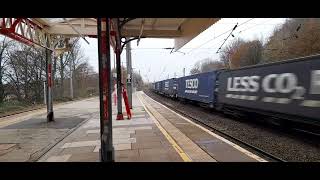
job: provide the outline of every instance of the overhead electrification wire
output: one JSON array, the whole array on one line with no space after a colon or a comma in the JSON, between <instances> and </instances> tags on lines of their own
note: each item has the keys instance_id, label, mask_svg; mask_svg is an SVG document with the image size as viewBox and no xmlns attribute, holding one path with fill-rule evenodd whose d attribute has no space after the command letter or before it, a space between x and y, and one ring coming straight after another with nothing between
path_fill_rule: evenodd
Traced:
<instances>
[{"instance_id":1,"label":"overhead electrification wire","mask_svg":"<svg viewBox=\"0 0 320 180\"><path fill-rule=\"evenodd\" d=\"M283 40L287 40L293 38L293 37L298 38L297 32L301 29L301 25L303 24L298 24L300 25L296 28L295 33L294 33L291 35L287 37L282 39Z\"/></svg>"},{"instance_id":2,"label":"overhead electrification wire","mask_svg":"<svg viewBox=\"0 0 320 180\"><path fill-rule=\"evenodd\" d=\"M269 19L261 23L257 24L255 24L255 25L242 30L238 32L238 35L243 32L248 30L249 29L250 29L259 25L263 25L268 22L274 19L275 18L270 18L272 19ZM220 53L221 51L218 52L217 50L217 53Z\"/></svg>"},{"instance_id":3,"label":"overhead electrification wire","mask_svg":"<svg viewBox=\"0 0 320 180\"><path fill-rule=\"evenodd\" d=\"M236 24L228 36L224 41L223 43L218 49L216 53L219 53L219 51L228 39L231 34L234 38L235 36L232 34L233 32L237 27L237 24ZM255 25L244 30L240 31L239 31L238 35L239 34L242 32L247 30L258 25L261 25L273 19L270 19L262 23L258 24Z\"/></svg>"},{"instance_id":4,"label":"overhead electrification wire","mask_svg":"<svg viewBox=\"0 0 320 180\"><path fill-rule=\"evenodd\" d=\"M270 21L274 19L275 18L272 18L268 20L258 24L256 24L253 26L247 28L238 32L239 35L241 33L256 26L265 24L265 23Z\"/></svg>"},{"instance_id":5,"label":"overhead electrification wire","mask_svg":"<svg viewBox=\"0 0 320 180\"><path fill-rule=\"evenodd\" d=\"M237 23L232 30L229 35L228 35L226 39L224 39L224 41L220 47L218 49L216 53L220 52L219 51L225 43L230 36L231 34L234 38L234 35L232 34L234 30L238 27L238 23Z\"/></svg>"},{"instance_id":6,"label":"overhead electrification wire","mask_svg":"<svg viewBox=\"0 0 320 180\"><path fill-rule=\"evenodd\" d=\"M188 52L186 53L188 54L196 49L197 49L210 42L215 39L216 39L221 36L233 30L233 28L229 30L211 39L210 39L204 43L200 45ZM243 25L244 24L245 24L254 19L256 18L252 18L238 25L238 27Z\"/></svg>"}]
</instances>

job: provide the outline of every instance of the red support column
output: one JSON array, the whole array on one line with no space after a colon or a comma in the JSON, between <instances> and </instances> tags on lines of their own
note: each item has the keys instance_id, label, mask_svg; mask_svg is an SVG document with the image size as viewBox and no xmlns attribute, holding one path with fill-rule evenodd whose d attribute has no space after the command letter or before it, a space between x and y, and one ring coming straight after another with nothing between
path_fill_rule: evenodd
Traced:
<instances>
[{"instance_id":1,"label":"red support column","mask_svg":"<svg viewBox=\"0 0 320 180\"><path fill-rule=\"evenodd\" d=\"M100 155L101 161L105 162L110 161L114 161L114 151L112 141L112 121L111 86L111 81L110 74L111 70L110 51L110 18L98 18L98 42L99 64L99 80L100 102L100 126L101 144Z\"/></svg>"}]
</instances>

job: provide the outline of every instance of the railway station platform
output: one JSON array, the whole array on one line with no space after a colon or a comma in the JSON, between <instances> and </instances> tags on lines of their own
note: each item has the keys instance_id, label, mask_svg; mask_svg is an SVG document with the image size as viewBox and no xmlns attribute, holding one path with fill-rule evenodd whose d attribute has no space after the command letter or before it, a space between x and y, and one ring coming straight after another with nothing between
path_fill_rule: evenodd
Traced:
<instances>
[{"instance_id":1,"label":"railway station platform","mask_svg":"<svg viewBox=\"0 0 320 180\"><path fill-rule=\"evenodd\" d=\"M126 120L126 114L124 120L116 120L116 107L113 102L113 143L115 151L115 162L260 162L266 161L265 160L202 127L199 125L167 108L161 104L155 101L140 91L133 94L133 100L132 119ZM96 114L86 121L81 124L76 130L61 141L37 161L41 162L99 162L100 138L99 140L100 130L99 113Z\"/></svg>"}]
</instances>

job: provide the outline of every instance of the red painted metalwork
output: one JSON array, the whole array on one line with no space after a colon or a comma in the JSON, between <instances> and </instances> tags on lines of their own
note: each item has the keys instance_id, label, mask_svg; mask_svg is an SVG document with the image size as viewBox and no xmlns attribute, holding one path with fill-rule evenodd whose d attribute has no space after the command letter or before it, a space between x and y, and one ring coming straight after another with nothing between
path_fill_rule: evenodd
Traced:
<instances>
[{"instance_id":1,"label":"red painted metalwork","mask_svg":"<svg viewBox=\"0 0 320 180\"><path fill-rule=\"evenodd\" d=\"M127 92L125 88L123 88L123 96L125 104L127 114L127 118L130 119L131 119L132 116L128 100Z\"/></svg>"},{"instance_id":2,"label":"red painted metalwork","mask_svg":"<svg viewBox=\"0 0 320 180\"><path fill-rule=\"evenodd\" d=\"M112 120L111 93L111 89L110 74L111 70L110 63L110 37L109 30L110 32L109 18L98 18L98 34L98 44L99 50L98 48L99 58L99 83L100 105L100 133L101 137L100 138L101 142L100 157L101 161L106 162L114 162L114 150L112 140Z\"/></svg>"},{"instance_id":3,"label":"red painted metalwork","mask_svg":"<svg viewBox=\"0 0 320 180\"><path fill-rule=\"evenodd\" d=\"M116 36L116 32L114 31L110 31L110 35L112 36Z\"/></svg>"},{"instance_id":4,"label":"red painted metalwork","mask_svg":"<svg viewBox=\"0 0 320 180\"><path fill-rule=\"evenodd\" d=\"M113 99L115 107L117 104L117 92L116 87L117 89L116 84L115 82L114 85L114 90L112 94L113 94Z\"/></svg>"},{"instance_id":5,"label":"red painted metalwork","mask_svg":"<svg viewBox=\"0 0 320 180\"><path fill-rule=\"evenodd\" d=\"M116 47L116 42L115 44L117 33L115 30L112 30L110 32L110 37L111 35L110 39L110 43L115 53ZM93 38L97 38L97 35L88 35L88 37ZM114 24L113 26L112 20L110 24L111 28L112 29L114 29Z\"/></svg>"},{"instance_id":6,"label":"red painted metalwork","mask_svg":"<svg viewBox=\"0 0 320 180\"><path fill-rule=\"evenodd\" d=\"M117 114L117 116L116 120L124 120L123 114Z\"/></svg>"},{"instance_id":7,"label":"red painted metalwork","mask_svg":"<svg viewBox=\"0 0 320 180\"><path fill-rule=\"evenodd\" d=\"M110 43L114 50L115 53L116 51L116 42L117 38L116 40L118 34L116 33L120 33L115 29L115 24L114 26L113 21L110 21L110 30L111 28L110 33L110 37L111 35L110 39Z\"/></svg>"},{"instance_id":8,"label":"red painted metalwork","mask_svg":"<svg viewBox=\"0 0 320 180\"><path fill-rule=\"evenodd\" d=\"M51 50L50 48L45 46L45 45L40 43L39 37L34 37L32 36L37 36L35 31L41 32L42 28L43 27L38 26L38 25L27 18L1 18L0 25L0 34L2 34L20 42L30 46L39 46ZM26 32L19 32L23 34L18 34L18 30L22 31L22 25L24 29L25 27ZM23 33L25 33L29 33L30 38L25 35L28 35ZM33 38L38 38L39 42L36 41L36 39L31 39Z\"/></svg>"},{"instance_id":9,"label":"red painted metalwork","mask_svg":"<svg viewBox=\"0 0 320 180\"><path fill-rule=\"evenodd\" d=\"M109 112L108 111L108 89L107 85L108 75L109 77L107 70L106 63L104 60L103 64L101 76L102 76L101 78L103 82L102 84L103 96L103 119L106 124L108 121ZM101 32L102 30L101 37L101 49L102 59L106 59L107 53L107 46L106 27L103 27L102 25ZM107 18L102 18L102 22L106 22L107 20ZM101 23L104 24L106 23Z\"/></svg>"}]
</instances>

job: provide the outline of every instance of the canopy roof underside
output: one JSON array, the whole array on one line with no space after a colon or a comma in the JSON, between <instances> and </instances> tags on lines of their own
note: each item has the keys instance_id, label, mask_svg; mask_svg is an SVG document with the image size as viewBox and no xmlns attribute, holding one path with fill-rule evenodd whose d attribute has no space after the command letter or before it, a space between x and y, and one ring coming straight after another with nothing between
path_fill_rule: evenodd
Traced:
<instances>
[{"instance_id":1,"label":"canopy roof underside","mask_svg":"<svg viewBox=\"0 0 320 180\"><path fill-rule=\"evenodd\" d=\"M121 37L134 37L157 38L174 38L174 46L175 50L179 49L190 41L195 37L212 25L217 22L221 18L118 18L122 21L127 21L123 26L121 33ZM97 20L94 18L33 18L32 20L42 27L47 32L51 34L62 35L73 37L79 36L79 33L84 36L89 36L93 37L97 35Z\"/></svg>"}]
</instances>

